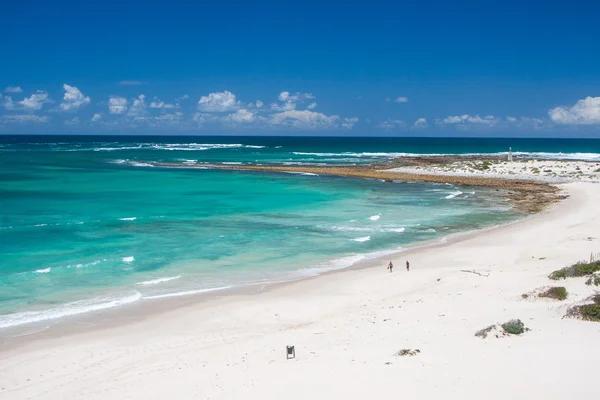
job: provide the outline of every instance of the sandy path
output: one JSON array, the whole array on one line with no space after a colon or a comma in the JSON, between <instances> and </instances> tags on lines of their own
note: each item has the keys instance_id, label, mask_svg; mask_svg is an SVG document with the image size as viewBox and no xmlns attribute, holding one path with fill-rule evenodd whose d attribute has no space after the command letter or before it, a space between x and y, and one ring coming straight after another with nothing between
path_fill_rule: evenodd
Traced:
<instances>
[{"instance_id":1,"label":"sandy path","mask_svg":"<svg viewBox=\"0 0 600 400\"><path fill-rule=\"evenodd\" d=\"M551 283L546 277L552 271L600 251L600 185L585 183L566 184L570 197L552 208L519 223L475 233L450 244L412 252L394 260L396 268L391 275L382 264L370 269L345 271L275 288L260 294L230 296L119 327L35 342L0 354L0 398L13 399L292 399L436 398L521 399L597 398L597 365L600 358L600 324L562 318L567 306L583 299L594 291L579 278L561 282L571 292L568 301L522 300L521 294ZM518 317L532 330L523 336L484 340L474 337L474 332L496 322L501 322ZM422 353L413 357L397 357L393 354L401 348L418 348ZM285 344L295 344L298 358L285 360ZM460 271L464 269L491 272L488 278ZM406 257L411 260L411 272L403 270Z\"/></svg>"}]
</instances>

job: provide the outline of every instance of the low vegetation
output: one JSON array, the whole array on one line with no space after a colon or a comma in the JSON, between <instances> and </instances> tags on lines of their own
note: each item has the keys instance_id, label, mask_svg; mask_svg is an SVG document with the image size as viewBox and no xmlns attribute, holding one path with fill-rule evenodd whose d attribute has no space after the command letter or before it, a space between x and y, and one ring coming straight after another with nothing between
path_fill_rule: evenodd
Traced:
<instances>
[{"instance_id":1,"label":"low vegetation","mask_svg":"<svg viewBox=\"0 0 600 400\"><path fill-rule=\"evenodd\" d=\"M517 319L515 320L511 320L501 325L501 326L504 330L506 332L513 335L518 335L523 334L526 330L525 326L521 320Z\"/></svg>"},{"instance_id":2,"label":"low vegetation","mask_svg":"<svg viewBox=\"0 0 600 400\"><path fill-rule=\"evenodd\" d=\"M567 299L568 295L568 293L565 287L552 287L548 289L539 294L539 297L548 298L559 300L561 301Z\"/></svg>"},{"instance_id":3,"label":"low vegetation","mask_svg":"<svg viewBox=\"0 0 600 400\"><path fill-rule=\"evenodd\" d=\"M490 334L494 328L497 326L493 325L491 325L487 327L476 332L474 336L479 337L483 339L487 338L488 334Z\"/></svg>"},{"instance_id":4,"label":"low vegetation","mask_svg":"<svg viewBox=\"0 0 600 400\"><path fill-rule=\"evenodd\" d=\"M586 280L585 284L588 285L600 286L600 274L593 274Z\"/></svg>"},{"instance_id":5,"label":"low vegetation","mask_svg":"<svg viewBox=\"0 0 600 400\"><path fill-rule=\"evenodd\" d=\"M568 267L552 272L548 277L553 280L565 279L569 277L581 277L591 275L596 272L600 271L600 261L597 261L589 263L580 262Z\"/></svg>"},{"instance_id":6,"label":"low vegetation","mask_svg":"<svg viewBox=\"0 0 600 400\"><path fill-rule=\"evenodd\" d=\"M600 294L595 294L590 300L593 302L590 304L586 304L572 307L567 313L567 316L575 317L583 320L600 322Z\"/></svg>"}]
</instances>

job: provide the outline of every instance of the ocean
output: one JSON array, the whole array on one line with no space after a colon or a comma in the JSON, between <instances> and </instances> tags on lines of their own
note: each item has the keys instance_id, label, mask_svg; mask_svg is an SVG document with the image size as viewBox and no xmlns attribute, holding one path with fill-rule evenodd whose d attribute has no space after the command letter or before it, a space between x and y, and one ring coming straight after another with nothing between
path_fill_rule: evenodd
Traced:
<instances>
[{"instance_id":1,"label":"ocean","mask_svg":"<svg viewBox=\"0 0 600 400\"><path fill-rule=\"evenodd\" d=\"M309 277L402 250L413 243L441 239L450 234L494 225L523 217L493 191L443 184L388 182L315 175L214 170L209 164L312 164L320 165L383 162L397 156L424 154L504 154L511 146L514 154L545 158L600 160L600 140L526 139L341 138L285 137L0 136L0 329L34 323L50 325L70 316L140 302ZM150 162L177 163L181 168L155 168ZM184 168L190 165L206 168Z\"/></svg>"}]
</instances>

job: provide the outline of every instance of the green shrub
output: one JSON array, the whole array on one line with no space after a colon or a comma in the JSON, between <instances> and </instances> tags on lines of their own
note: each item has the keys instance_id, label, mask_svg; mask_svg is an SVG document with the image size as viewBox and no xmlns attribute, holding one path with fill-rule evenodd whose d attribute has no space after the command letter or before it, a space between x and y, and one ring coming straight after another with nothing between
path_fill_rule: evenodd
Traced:
<instances>
[{"instance_id":1,"label":"green shrub","mask_svg":"<svg viewBox=\"0 0 600 400\"><path fill-rule=\"evenodd\" d=\"M587 304L573 307L567 312L567 316L572 316L588 321L593 321L600 322L600 294L596 294L590 299L594 302L591 304Z\"/></svg>"},{"instance_id":2,"label":"green shrub","mask_svg":"<svg viewBox=\"0 0 600 400\"><path fill-rule=\"evenodd\" d=\"M574 268L573 275L575 277L579 277L593 274L595 272L600 271L600 261L595 261L597 262L587 263L579 263L575 264L572 268Z\"/></svg>"},{"instance_id":3,"label":"green shrub","mask_svg":"<svg viewBox=\"0 0 600 400\"><path fill-rule=\"evenodd\" d=\"M568 297L568 293L565 287L552 287L547 290L539 294L539 297L550 298L558 300L564 300Z\"/></svg>"},{"instance_id":4,"label":"green shrub","mask_svg":"<svg viewBox=\"0 0 600 400\"><path fill-rule=\"evenodd\" d=\"M553 280L566 279L567 275L567 269L565 268L555 271L553 271L549 276L549 278Z\"/></svg>"},{"instance_id":5,"label":"green shrub","mask_svg":"<svg viewBox=\"0 0 600 400\"><path fill-rule=\"evenodd\" d=\"M579 306L579 313L582 319L590 321L600 321L600 305L598 304L591 304L587 305Z\"/></svg>"},{"instance_id":6,"label":"green shrub","mask_svg":"<svg viewBox=\"0 0 600 400\"><path fill-rule=\"evenodd\" d=\"M514 320L511 320L501 325L505 332L506 332L510 334L519 335L525 332L525 327L522 321L518 319Z\"/></svg>"},{"instance_id":7,"label":"green shrub","mask_svg":"<svg viewBox=\"0 0 600 400\"><path fill-rule=\"evenodd\" d=\"M596 261L591 263L587 263L579 262L569 267L563 268L559 270L552 272L548 277L553 280L564 279L568 277L581 277L591 275L596 272L600 271L600 261Z\"/></svg>"}]
</instances>

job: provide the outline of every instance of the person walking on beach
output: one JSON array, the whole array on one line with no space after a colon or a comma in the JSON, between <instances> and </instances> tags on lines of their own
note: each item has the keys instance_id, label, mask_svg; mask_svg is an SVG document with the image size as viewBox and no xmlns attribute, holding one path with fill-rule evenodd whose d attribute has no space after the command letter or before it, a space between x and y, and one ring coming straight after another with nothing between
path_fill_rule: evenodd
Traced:
<instances>
[{"instance_id":1,"label":"person walking on beach","mask_svg":"<svg viewBox=\"0 0 600 400\"><path fill-rule=\"evenodd\" d=\"M406 262L406 270L409 271L410 265L408 259Z\"/></svg>"},{"instance_id":2,"label":"person walking on beach","mask_svg":"<svg viewBox=\"0 0 600 400\"><path fill-rule=\"evenodd\" d=\"M391 273L393 269L393 264L391 260L388 265L387 270L388 268L390 273Z\"/></svg>"}]
</instances>

